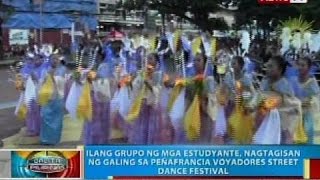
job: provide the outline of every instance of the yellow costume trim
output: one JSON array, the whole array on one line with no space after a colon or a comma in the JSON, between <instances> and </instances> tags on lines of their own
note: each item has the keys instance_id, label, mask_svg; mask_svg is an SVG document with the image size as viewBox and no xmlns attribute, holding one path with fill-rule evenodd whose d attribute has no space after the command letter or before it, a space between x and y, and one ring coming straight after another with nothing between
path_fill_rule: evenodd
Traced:
<instances>
[{"instance_id":1,"label":"yellow costume trim","mask_svg":"<svg viewBox=\"0 0 320 180\"><path fill-rule=\"evenodd\" d=\"M195 56L199 51L201 46L202 41L201 37L197 37L192 44L192 52Z\"/></svg>"},{"instance_id":2,"label":"yellow costume trim","mask_svg":"<svg viewBox=\"0 0 320 180\"><path fill-rule=\"evenodd\" d=\"M174 42L175 48L174 46L174 51L177 51L178 46L179 42L181 39L182 31L181 30L177 30L176 32L175 30L174 37Z\"/></svg>"},{"instance_id":3,"label":"yellow costume trim","mask_svg":"<svg viewBox=\"0 0 320 180\"><path fill-rule=\"evenodd\" d=\"M253 141L252 140L254 133L254 120L253 116L249 114L245 114L243 100L242 93L242 89L243 89L242 85L238 80L236 83L236 94L237 94L235 98L235 108L229 119L229 133L234 141L238 144L249 144Z\"/></svg>"},{"instance_id":4,"label":"yellow costume trim","mask_svg":"<svg viewBox=\"0 0 320 180\"><path fill-rule=\"evenodd\" d=\"M188 109L185 115L184 124L184 128L186 132L187 138L190 140L195 140L199 138L200 136L201 121L200 108L200 99L199 95L195 95L195 96L191 105Z\"/></svg>"},{"instance_id":5,"label":"yellow costume trim","mask_svg":"<svg viewBox=\"0 0 320 180\"><path fill-rule=\"evenodd\" d=\"M44 105L48 104L52 97L54 92L54 86L53 79L51 75L48 75L46 78L45 82L44 83L40 89L39 94L39 99L38 101L41 106L46 106Z\"/></svg>"},{"instance_id":6,"label":"yellow costume trim","mask_svg":"<svg viewBox=\"0 0 320 180\"><path fill-rule=\"evenodd\" d=\"M211 43L211 54L214 61L215 55L216 57L217 44L217 40L218 39L214 38Z\"/></svg>"},{"instance_id":7,"label":"yellow costume trim","mask_svg":"<svg viewBox=\"0 0 320 180\"><path fill-rule=\"evenodd\" d=\"M303 125L303 119L302 119L298 121L298 124L294 133L293 137L294 143L299 144L303 144L307 143L308 139L308 137Z\"/></svg>"},{"instance_id":8,"label":"yellow costume trim","mask_svg":"<svg viewBox=\"0 0 320 180\"><path fill-rule=\"evenodd\" d=\"M298 123L293 135L293 139L294 143L299 144L304 144L308 142L308 138L307 133L305 130L304 125L304 121L303 116L299 116L298 122L296 123ZM300 112L302 112L302 107L300 107Z\"/></svg>"},{"instance_id":9,"label":"yellow costume trim","mask_svg":"<svg viewBox=\"0 0 320 180\"><path fill-rule=\"evenodd\" d=\"M140 113L143 102L143 101L145 94L146 90L146 86L144 85L139 93L130 109L128 116L126 120L127 122L132 123L138 118Z\"/></svg>"},{"instance_id":10,"label":"yellow costume trim","mask_svg":"<svg viewBox=\"0 0 320 180\"><path fill-rule=\"evenodd\" d=\"M119 139L124 137L124 134L121 130L113 128L111 130L111 139Z\"/></svg>"},{"instance_id":11,"label":"yellow costume trim","mask_svg":"<svg viewBox=\"0 0 320 180\"><path fill-rule=\"evenodd\" d=\"M22 104L19 109L17 114L17 118L20 120L25 120L25 119L27 115L27 106L24 104Z\"/></svg>"},{"instance_id":12,"label":"yellow costume trim","mask_svg":"<svg viewBox=\"0 0 320 180\"><path fill-rule=\"evenodd\" d=\"M236 144L249 144L253 141L252 140L254 133L254 125L255 125L253 116L250 114L245 114L244 109L241 107L236 107L234 111L231 115L229 119L229 133Z\"/></svg>"},{"instance_id":13,"label":"yellow costume trim","mask_svg":"<svg viewBox=\"0 0 320 180\"><path fill-rule=\"evenodd\" d=\"M169 113L171 111L175 101L178 97L183 87L185 86L186 82L185 80L179 79L177 81L176 79L175 85L172 90L171 95L170 93L170 98L169 100L167 109Z\"/></svg>"},{"instance_id":14,"label":"yellow costume trim","mask_svg":"<svg viewBox=\"0 0 320 180\"><path fill-rule=\"evenodd\" d=\"M91 121L92 119L93 107L91 95L91 90L90 85L87 81L84 85L83 89L82 94L79 101L77 110L78 118L81 120L86 120Z\"/></svg>"},{"instance_id":15,"label":"yellow costume trim","mask_svg":"<svg viewBox=\"0 0 320 180\"><path fill-rule=\"evenodd\" d=\"M183 79L179 79L175 82L175 86L186 86L187 81Z\"/></svg>"},{"instance_id":16,"label":"yellow costume trim","mask_svg":"<svg viewBox=\"0 0 320 180\"><path fill-rule=\"evenodd\" d=\"M152 52L155 52L157 47L157 37L155 36L151 38L150 41L150 49L148 49Z\"/></svg>"}]
</instances>

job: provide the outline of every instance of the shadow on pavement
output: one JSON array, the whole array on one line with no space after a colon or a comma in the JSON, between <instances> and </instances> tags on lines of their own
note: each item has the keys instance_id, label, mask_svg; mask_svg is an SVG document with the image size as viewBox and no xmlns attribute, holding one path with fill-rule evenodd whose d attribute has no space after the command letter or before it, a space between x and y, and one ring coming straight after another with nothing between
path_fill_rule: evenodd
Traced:
<instances>
[{"instance_id":1,"label":"shadow on pavement","mask_svg":"<svg viewBox=\"0 0 320 180\"><path fill-rule=\"evenodd\" d=\"M17 120L15 116L14 115L14 108L9 108L11 109L6 109L0 110L0 140L2 140L13 135L17 134L24 125L24 122L22 121Z\"/></svg>"}]
</instances>

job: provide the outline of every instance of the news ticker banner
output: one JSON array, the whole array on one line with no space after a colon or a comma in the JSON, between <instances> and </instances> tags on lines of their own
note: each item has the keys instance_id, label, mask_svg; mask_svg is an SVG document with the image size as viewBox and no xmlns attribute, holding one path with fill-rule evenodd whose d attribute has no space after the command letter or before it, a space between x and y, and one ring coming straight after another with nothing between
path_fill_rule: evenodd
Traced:
<instances>
[{"instance_id":1,"label":"news ticker banner","mask_svg":"<svg viewBox=\"0 0 320 180\"><path fill-rule=\"evenodd\" d=\"M0 150L0 179L17 178L17 179L22 178L33 178L40 179L53 178L82 179L82 159L81 150L24 150Z\"/></svg>"},{"instance_id":2,"label":"news ticker banner","mask_svg":"<svg viewBox=\"0 0 320 180\"><path fill-rule=\"evenodd\" d=\"M131 177L139 176L145 177L164 176L168 177L173 176L199 177L203 176L218 177L292 177L304 179L320 179L320 146L103 146L89 146L84 148L84 161L85 179L103 179L122 176Z\"/></svg>"},{"instance_id":3,"label":"news ticker banner","mask_svg":"<svg viewBox=\"0 0 320 180\"><path fill-rule=\"evenodd\" d=\"M120 179L124 177L166 177L219 177L224 179L232 177L291 177L303 179L320 179L320 146L199 146L196 145L192 146L90 146L74 150L0 150L0 178L30 178L44 179L49 178L82 179Z\"/></svg>"}]
</instances>

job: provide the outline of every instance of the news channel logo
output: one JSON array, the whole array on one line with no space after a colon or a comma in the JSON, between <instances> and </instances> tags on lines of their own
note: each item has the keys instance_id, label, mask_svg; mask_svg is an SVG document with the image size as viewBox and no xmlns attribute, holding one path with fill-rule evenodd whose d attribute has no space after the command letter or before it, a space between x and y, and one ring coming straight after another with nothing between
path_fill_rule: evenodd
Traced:
<instances>
[{"instance_id":1,"label":"news channel logo","mask_svg":"<svg viewBox=\"0 0 320 180\"><path fill-rule=\"evenodd\" d=\"M11 154L11 172L12 178L81 178L81 156L80 151L13 151Z\"/></svg>"}]
</instances>

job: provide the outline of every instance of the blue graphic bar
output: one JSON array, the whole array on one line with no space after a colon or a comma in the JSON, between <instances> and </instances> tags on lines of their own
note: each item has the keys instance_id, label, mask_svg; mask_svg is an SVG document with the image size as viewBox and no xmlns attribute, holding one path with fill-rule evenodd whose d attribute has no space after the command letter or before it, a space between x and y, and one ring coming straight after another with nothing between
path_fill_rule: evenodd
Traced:
<instances>
[{"instance_id":1,"label":"blue graphic bar","mask_svg":"<svg viewBox=\"0 0 320 180\"><path fill-rule=\"evenodd\" d=\"M216 176L221 177L234 176L259 177L273 176L284 177L286 176L303 177L304 173L304 159L320 159L320 146L89 146L85 148L85 179L104 179L109 176Z\"/></svg>"}]
</instances>

